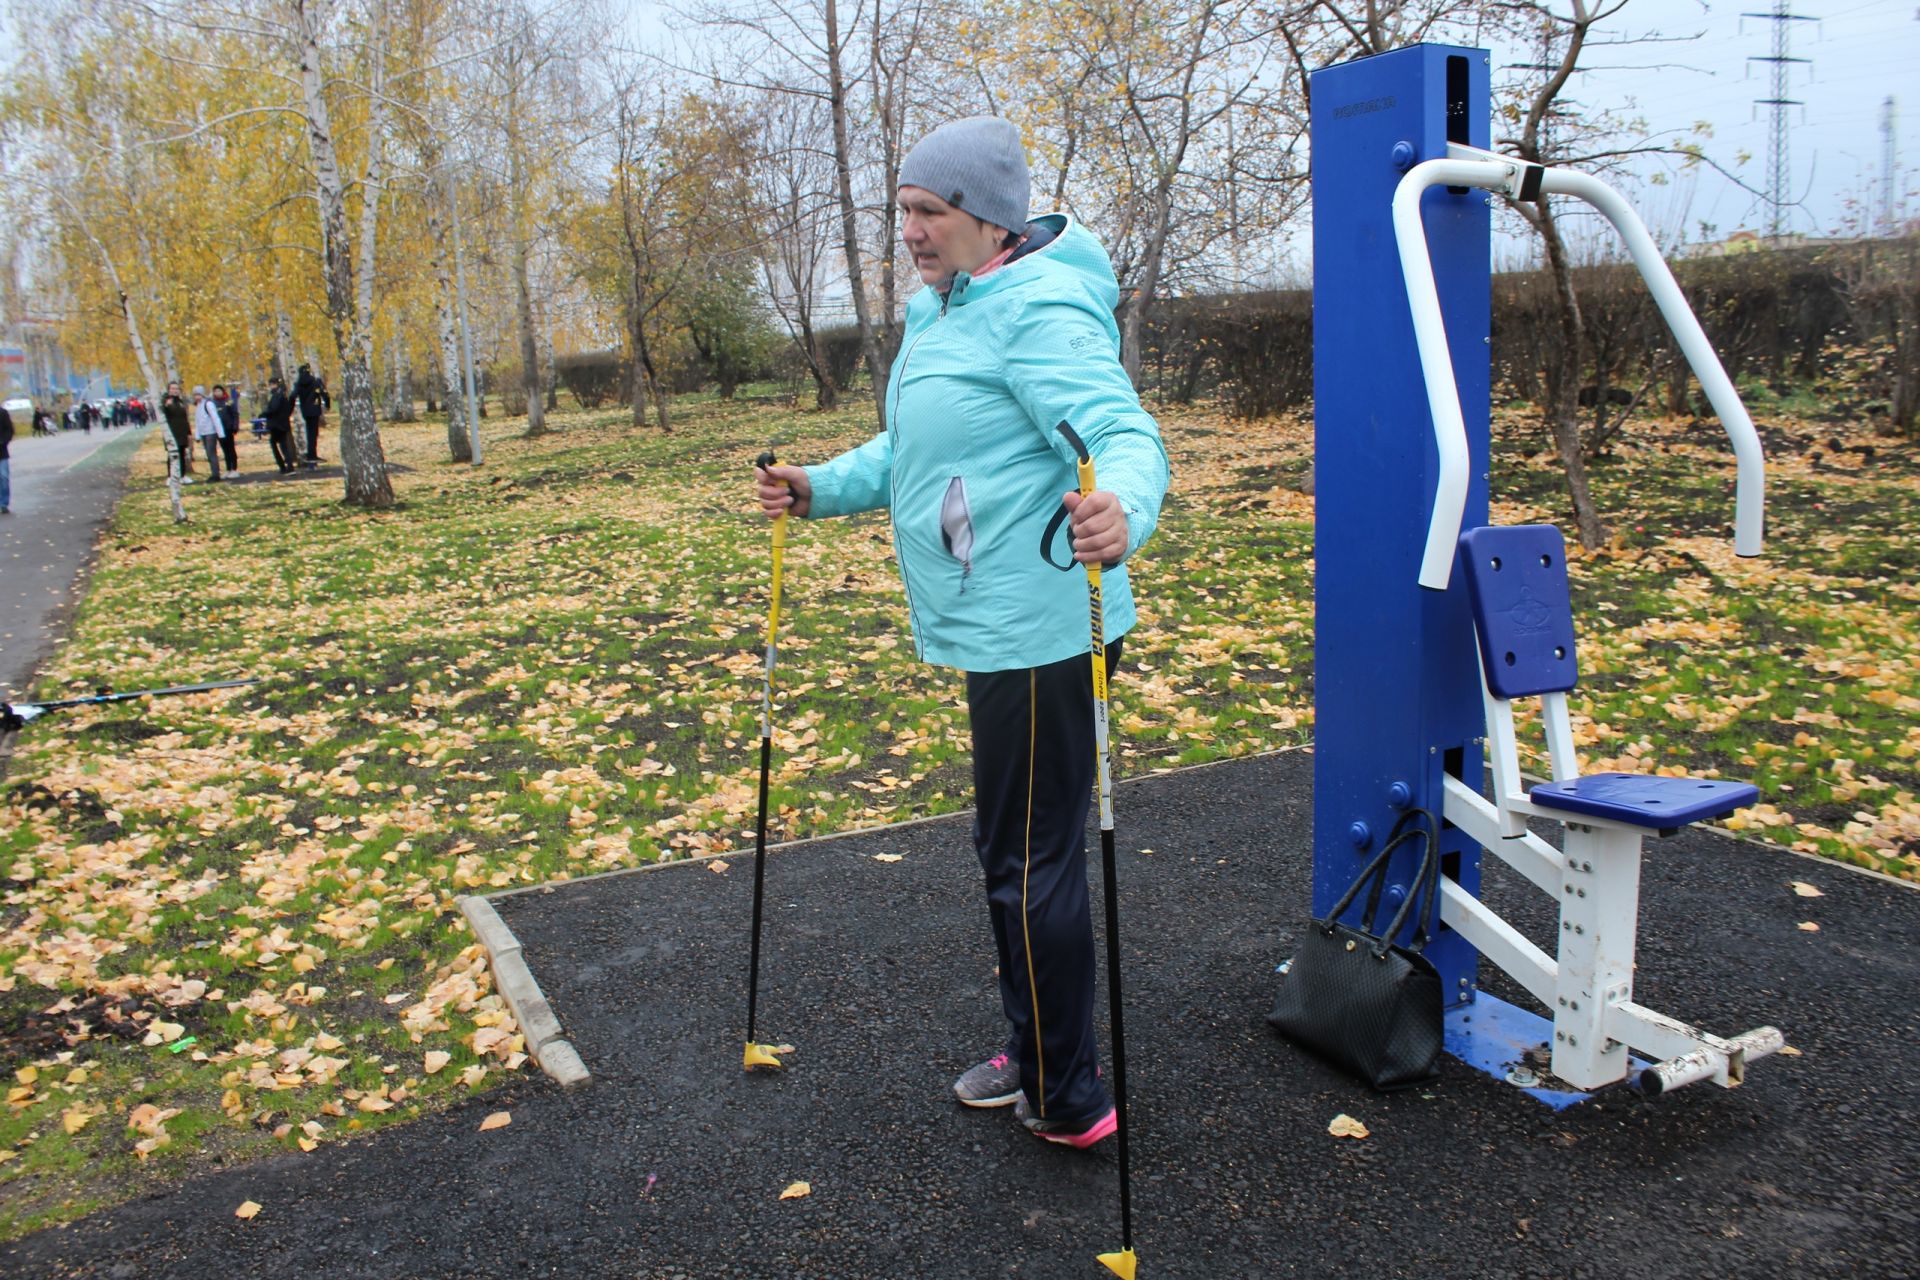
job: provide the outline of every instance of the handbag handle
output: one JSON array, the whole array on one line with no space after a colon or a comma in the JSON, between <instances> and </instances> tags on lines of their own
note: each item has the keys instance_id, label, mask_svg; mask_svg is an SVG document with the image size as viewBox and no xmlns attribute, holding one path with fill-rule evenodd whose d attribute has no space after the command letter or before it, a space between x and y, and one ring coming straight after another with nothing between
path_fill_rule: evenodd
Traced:
<instances>
[{"instance_id":1,"label":"handbag handle","mask_svg":"<svg viewBox=\"0 0 1920 1280\"><path fill-rule=\"evenodd\" d=\"M1420 951L1430 939L1431 917L1438 890L1439 856L1434 831L1438 825L1430 811L1412 808L1401 815L1383 848L1371 859L1327 915L1327 931L1331 933L1332 922L1348 910L1363 888L1372 883L1361 921L1361 931L1377 939L1373 954L1381 959L1419 901L1418 932L1409 950ZM1374 921L1385 888L1387 865L1401 844L1417 839L1424 841L1425 848L1409 891L1384 933L1376 932ZM1425 826L1408 826L1410 820L1424 819Z\"/></svg>"},{"instance_id":2,"label":"handbag handle","mask_svg":"<svg viewBox=\"0 0 1920 1280\"><path fill-rule=\"evenodd\" d=\"M1372 920L1384 889L1385 873L1388 861L1400 845L1417 836L1425 835L1424 829L1402 832L1397 832L1364 868L1327 915L1328 922L1335 920L1349 908L1369 881L1375 882L1362 918L1362 927L1367 933L1372 933Z\"/></svg>"},{"instance_id":3,"label":"handbag handle","mask_svg":"<svg viewBox=\"0 0 1920 1280\"><path fill-rule=\"evenodd\" d=\"M1408 830L1408 823L1418 817L1425 817L1430 829L1434 826L1431 813L1423 809L1408 809L1402 813L1389 832L1384 852L1389 852L1418 832ZM1366 932L1373 933L1377 910L1386 885L1386 877L1383 870L1377 877L1369 894L1361 923ZM1417 894L1421 881L1421 876L1425 865L1423 861L1409 890Z\"/></svg>"},{"instance_id":4,"label":"handbag handle","mask_svg":"<svg viewBox=\"0 0 1920 1280\"><path fill-rule=\"evenodd\" d=\"M1432 911L1437 897L1441 855L1436 834L1437 822L1429 811L1417 809L1408 811L1402 820L1417 815L1426 820L1426 825L1412 829L1408 834L1418 834L1425 842L1425 850L1408 893L1384 934L1375 935L1380 939L1374 951L1375 958L1382 958L1405 923L1416 902L1420 903L1415 935L1407 950L1418 953L1430 939ZM1373 932L1369 921L1368 932Z\"/></svg>"}]
</instances>

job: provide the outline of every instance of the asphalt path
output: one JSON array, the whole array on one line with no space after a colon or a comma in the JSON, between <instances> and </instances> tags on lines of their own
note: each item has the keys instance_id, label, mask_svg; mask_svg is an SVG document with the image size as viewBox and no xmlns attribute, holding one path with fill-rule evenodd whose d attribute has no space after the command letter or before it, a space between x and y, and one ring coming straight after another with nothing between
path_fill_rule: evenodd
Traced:
<instances>
[{"instance_id":1,"label":"asphalt path","mask_svg":"<svg viewBox=\"0 0 1920 1280\"><path fill-rule=\"evenodd\" d=\"M752 854L579 882L495 899L594 1080L570 1092L535 1077L399 1129L210 1175L0 1249L5 1275L446 1277L524 1275L690 1278L1103 1277L1093 1254L1120 1246L1114 1143L1082 1154L1036 1142L1004 1111L963 1110L947 1092L954 1074L1000 1045L991 943L965 815L790 847L769 856L760 1038L797 1044L784 1073L741 1073ZM1697 1085L1653 1101L1618 1087L1563 1113L1449 1059L1431 1089L1378 1096L1276 1038L1262 1020L1309 895L1310 756L1302 751L1145 779L1121 787L1118 802L1139 1274L1159 1280L1286 1276L1665 1277L1752 1273L1885 1278L1920 1275L1920 1035L1920 897L1909 887L1703 832L1654 843L1645 864L1637 999L1725 1034L1774 1023L1800 1052L1755 1063L1742 1089ZM1519 877L1488 869L1485 898L1536 938L1551 936L1553 905ZM1335 1139L1326 1129L1343 1112L1368 1125L1367 1140ZM510 1126L479 1131L493 1110L509 1110ZM264 1206L251 1222L233 1216L248 1198ZM781 1190L804 1179L812 1194L782 1201ZM1518 1000L1510 985L1489 974L1485 988ZM1794 895L1796 879L1821 888L1818 900Z\"/></svg>"},{"instance_id":2,"label":"asphalt path","mask_svg":"<svg viewBox=\"0 0 1920 1280\"><path fill-rule=\"evenodd\" d=\"M18 423L11 447L12 514L0 518L0 700L21 701L29 695L32 678L66 632L67 618L80 596L102 530L110 520L125 483L129 461L152 427L60 432L51 437L32 437L29 424Z\"/></svg>"}]
</instances>

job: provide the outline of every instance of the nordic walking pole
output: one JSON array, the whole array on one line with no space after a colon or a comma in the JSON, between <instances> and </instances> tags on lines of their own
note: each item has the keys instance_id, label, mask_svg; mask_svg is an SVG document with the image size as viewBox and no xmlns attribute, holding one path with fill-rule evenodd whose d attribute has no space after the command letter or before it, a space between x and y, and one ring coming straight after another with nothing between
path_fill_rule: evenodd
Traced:
<instances>
[{"instance_id":1,"label":"nordic walking pole","mask_svg":"<svg viewBox=\"0 0 1920 1280\"><path fill-rule=\"evenodd\" d=\"M784 511L773 522L771 561L771 586L763 677L760 769L750 961L748 1025L742 1069L749 1071L756 1067L783 1067L774 1048L756 1042L757 989L764 891L770 767L772 740L772 688L781 593L783 560L788 516ZM764 451L755 462L759 468L771 468L777 461L772 449Z\"/></svg>"},{"instance_id":2,"label":"nordic walking pole","mask_svg":"<svg viewBox=\"0 0 1920 1280\"><path fill-rule=\"evenodd\" d=\"M51 711L83 706L105 704L163 696L184 695L247 686L257 683L255 678L121 692L102 690L99 694L39 703L0 703L0 731L17 729Z\"/></svg>"},{"instance_id":3,"label":"nordic walking pole","mask_svg":"<svg viewBox=\"0 0 1920 1280\"><path fill-rule=\"evenodd\" d=\"M1086 564L1090 609L1095 741L1101 832L1111 1029L1113 1046L1122 1228L1122 1250L1097 1255L1099 1261L1125 1280L1134 1280L1137 1262L1132 1237L1127 1083L1122 1008L1115 841L1109 759L1108 693L1100 563L1093 561ZM1095 490L1095 467L1087 447L1065 420L1056 427L1076 452L1078 488L1083 499Z\"/></svg>"}]
</instances>

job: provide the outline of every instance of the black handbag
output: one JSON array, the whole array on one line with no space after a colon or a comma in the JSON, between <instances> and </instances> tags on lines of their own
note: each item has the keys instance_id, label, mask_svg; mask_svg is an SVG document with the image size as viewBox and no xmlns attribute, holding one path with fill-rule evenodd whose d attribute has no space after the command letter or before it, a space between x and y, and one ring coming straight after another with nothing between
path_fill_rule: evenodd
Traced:
<instances>
[{"instance_id":1,"label":"black handbag","mask_svg":"<svg viewBox=\"0 0 1920 1280\"><path fill-rule=\"evenodd\" d=\"M1282 981L1269 1023L1289 1039L1384 1091L1409 1087L1433 1079L1443 1037L1441 980L1433 965L1421 952L1430 935L1439 875L1439 855L1432 814L1414 809L1403 816L1387 842L1324 919L1312 919ZM1375 918L1386 883L1388 863L1398 847L1415 840L1424 842L1424 853L1406 898L1383 931L1375 932ZM1339 918L1371 881L1360 929L1339 922ZM1407 946L1391 944L1419 902L1415 935ZM1408 825L1418 815L1426 825Z\"/></svg>"}]
</instances>

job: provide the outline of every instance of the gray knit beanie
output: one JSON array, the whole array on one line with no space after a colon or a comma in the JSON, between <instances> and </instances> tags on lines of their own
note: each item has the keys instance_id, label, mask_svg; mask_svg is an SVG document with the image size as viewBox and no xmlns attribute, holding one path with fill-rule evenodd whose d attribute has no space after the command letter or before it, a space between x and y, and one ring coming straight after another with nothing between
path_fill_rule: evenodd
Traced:
<instances>
[{"instance_id":1,"label":"gray knit beanie","mask_svg":"<svg viewBox=\"0 0 1920 1280\"><path fill-rule=\"evenodd\" d=\"M908 152L899 169L899 185L921 187L984 222L1018 232L1028 221L1030 180L1027 160L1018 128L1002 117L978 116L947 122L924 137Z\"/></svg>"}]
</instances>

